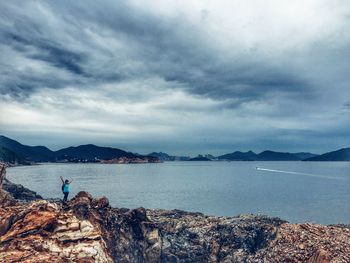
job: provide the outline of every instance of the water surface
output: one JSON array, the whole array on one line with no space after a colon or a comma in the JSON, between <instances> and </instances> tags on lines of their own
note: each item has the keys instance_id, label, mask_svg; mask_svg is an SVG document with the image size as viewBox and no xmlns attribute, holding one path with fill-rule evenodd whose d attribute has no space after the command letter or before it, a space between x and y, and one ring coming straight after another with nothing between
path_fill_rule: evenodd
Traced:
<instances>
[{"instance_id":1,"label":"water surface","mask_svg":"<svg viewBox=\"0 0 350 263\"><path fill-rule=\"evenodd\" d=\"M8 168L7 173L8 178L15 183L20 183L46 197L62 197L60 176L73 180L70 197L82 190L90 192L95 196L107 196L113 206L133 208L142 206L148 208L180 209L190 211L198 211L209 215L232 216L243 213L260 213L283 218L292 222L303 222L308 221L326 224L335 223L350 223L350 162L167 162L159 164L48 164Z\"/></svg>"}]
</instances>

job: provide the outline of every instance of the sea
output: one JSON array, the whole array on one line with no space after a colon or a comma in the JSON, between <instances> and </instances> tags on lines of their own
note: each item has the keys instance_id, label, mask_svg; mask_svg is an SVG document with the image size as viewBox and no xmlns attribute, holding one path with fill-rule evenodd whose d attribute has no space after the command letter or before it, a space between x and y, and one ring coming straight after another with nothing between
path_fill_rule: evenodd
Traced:
<instances>
[{"instance_id":1,"label":"sea","mask_svg":"<svg viewBox=\"0 0 350 263\"><path fill-rule=\"evenodd\" d=\"M209 162L192 162L186 161L143 164L100 164L96 163L86 164L45 164L7 168L7 178L15 183L21 184L46 198L63 198L60 176L72 180L70 198L80 191L90 192L94 197L106 196L114 207L134 208L141 207L159 209L177 209L196 212L201 212L207 215L224 216L228 217L243 214L262 214L274 217L278 217L294 223L309 222L325 224L350 224L350 162L238 162L215 161Z\"/></svg>"}]
</instances>

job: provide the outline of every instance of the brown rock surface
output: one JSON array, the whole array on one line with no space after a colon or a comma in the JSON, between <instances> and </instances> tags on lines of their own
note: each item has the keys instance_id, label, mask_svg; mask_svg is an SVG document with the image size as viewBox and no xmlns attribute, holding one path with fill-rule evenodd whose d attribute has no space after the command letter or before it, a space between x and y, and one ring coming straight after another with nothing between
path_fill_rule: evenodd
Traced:
<instances>
[{"instance_id":1,"label":"brown rock surface","mask_svg":"<svg viewBox=\"0 0 350 263\"><path fill-rule=\"evenodd\" d=\"M326 226L314 224L291 224L277 218L253 215L243 215L231 218L207 216L200 213L192 213L176 210L148 210L141 208L132 210L112 208L106 197L95 199L88 193L82 192L65 205L44 200L38 200L27 203L19 203L14 200L3 202L2 197L6 197L6 192L0 189L0 210L0 262L143 262L294 262L325 263L350 262L350 229L346 226Z\"/></svg>"},{"instance_id":2,"label":"brown rock surface","mask_svg":"<svg viewBox=\"0 0 350 263\"><path fill-rule=\"evenodd\" d=\"M31 203L29 206L12 206L4 208L0 208L0 229L1 233L0 242L0 262L113 262L108 253L106 245L102 238L101 232L97 226L92 225L90 221L84 220L80 220L70 211L64 212L61 207L56 204L44 200Z\"/></svg>"}]
</instances>

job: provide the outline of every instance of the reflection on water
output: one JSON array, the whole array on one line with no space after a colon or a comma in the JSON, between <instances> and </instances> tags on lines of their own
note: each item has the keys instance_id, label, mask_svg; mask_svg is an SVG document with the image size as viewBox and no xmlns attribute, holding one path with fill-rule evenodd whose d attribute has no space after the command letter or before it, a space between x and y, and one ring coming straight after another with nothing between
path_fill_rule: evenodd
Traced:
<instances>
[{"instance_id":1,"label":"reflection on water","mask_svg":"<svg viewBox=\"0 0 350 263\"><path fill-rule=\"evenodd\" d=\"M331 223L350 223L350 162L169 162L158 164L48 164L33 166L8 168L7 177L15 183L20 183L46 197L62 197L60 176L74 180L71 186L72 196L79 191L87 191L96 196L106 195L113 206L133 208L141 206L149 208L181 209L215 215L232 216L243 213L261 213L282 218L294 222L312 221L326 224Z\"/></svg>"}]
</instances>

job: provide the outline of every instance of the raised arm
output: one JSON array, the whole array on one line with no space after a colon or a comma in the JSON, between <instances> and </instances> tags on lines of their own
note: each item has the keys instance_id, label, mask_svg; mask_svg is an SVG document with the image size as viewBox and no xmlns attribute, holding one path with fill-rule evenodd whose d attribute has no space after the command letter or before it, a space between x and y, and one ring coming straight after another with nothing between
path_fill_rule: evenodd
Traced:
<instances>
[{"instance_id":1,"label":"raised arm","mask_svg":"<svg viewBox=\"0 0 350 263\"><path fill-rule=\"evenodd\" d=\"M69 181L69 184L73 182L73 179Z\"/></svg>"},{"instance_id":2,"label":"raised arm","mask_svg":"<svg viewBox=\"0 0 350 263\"><path fill-rule=\"evenodd\" d=\"M64 182L64 180L62 176L60 176L60 178L62 182L63 184Z\"/></svg>"}]
</instances>

